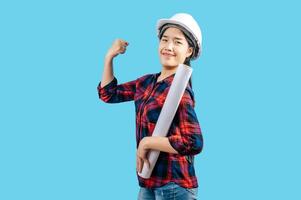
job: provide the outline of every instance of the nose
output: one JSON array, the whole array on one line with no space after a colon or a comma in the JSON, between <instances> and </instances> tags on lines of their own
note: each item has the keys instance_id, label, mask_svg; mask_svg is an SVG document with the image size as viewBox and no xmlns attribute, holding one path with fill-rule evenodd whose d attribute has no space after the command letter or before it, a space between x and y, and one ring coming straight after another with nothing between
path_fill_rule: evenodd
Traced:
<instances>
[{"instance_id":1,"label":"nose","mask_svg":"<svg viewBox=\"0 0 301 200\"><path fill-rule=\"evenodd\" d=\"M172 42L168 42L166 45L165 49L171 51L173 48L173 43Z\"/></svg>"}]
</instances>

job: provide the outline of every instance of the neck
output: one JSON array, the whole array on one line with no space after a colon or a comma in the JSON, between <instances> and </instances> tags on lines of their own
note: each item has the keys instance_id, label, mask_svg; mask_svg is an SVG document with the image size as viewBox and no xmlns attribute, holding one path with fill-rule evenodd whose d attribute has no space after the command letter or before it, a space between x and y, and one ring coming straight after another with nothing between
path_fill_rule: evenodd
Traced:
<instances>
[{"instance_id":1,"label":"neck","mask_svg":"<svg viewBox=\"0 0 301 200\"><path fill-rule=\"evenodd\" d=\"M160 78L161 76L164 80L164 78L169 76L175 73L178 67L178 66L173 67L169 67L163 66L161 71Z\"/></svg>"}]
</instances>

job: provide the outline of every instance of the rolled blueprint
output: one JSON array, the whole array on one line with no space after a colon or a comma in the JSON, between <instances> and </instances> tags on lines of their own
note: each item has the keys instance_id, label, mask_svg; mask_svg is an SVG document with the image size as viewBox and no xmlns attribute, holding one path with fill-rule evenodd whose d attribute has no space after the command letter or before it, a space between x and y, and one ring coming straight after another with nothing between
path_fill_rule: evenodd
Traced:
<instances>
[{"instance_id":1,"label":"rolled blueprint","mask_svg":"<svg viewBox=\"0 0 301 200\"><path fill-rule=\"evenodd\" d=\"M192 73L192 68L181 63L178 67L170 88L169 90L161 111L153 132L152 136L161 136L165 137L167 134L178 107L179 105ZM148 155L148 159L150 164L150 169L145 163L143 166L142 172L137 174L141 177L146 179L150 178L151 174L159 156L160 151L151 150Z\"/></svg>"}]
</instances>

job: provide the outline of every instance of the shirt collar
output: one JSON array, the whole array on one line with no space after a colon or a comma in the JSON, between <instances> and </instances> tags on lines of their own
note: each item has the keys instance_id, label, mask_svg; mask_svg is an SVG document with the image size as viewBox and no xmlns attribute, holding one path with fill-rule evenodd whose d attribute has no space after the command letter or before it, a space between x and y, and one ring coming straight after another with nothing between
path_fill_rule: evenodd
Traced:
<instances>
[{"instance_id":1,"label":"shirt collar","mask_svg":"<svg viewBox=\"0 0 301 200\"><path fill-rule=\"evenodd\" d=\"M158 83L162 83L164 82L170 84L171 84L175 75L175 73L172 74L160 81ZM154 79L157 84L157 77L158 78L160 76L161 72L154 74Z\"/></svg>"}]
</instances>

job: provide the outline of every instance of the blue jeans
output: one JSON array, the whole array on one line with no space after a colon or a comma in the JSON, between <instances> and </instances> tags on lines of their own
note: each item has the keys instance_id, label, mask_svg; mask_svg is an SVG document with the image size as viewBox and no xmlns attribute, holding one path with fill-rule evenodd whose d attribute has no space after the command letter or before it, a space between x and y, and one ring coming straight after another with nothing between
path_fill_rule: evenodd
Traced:
<instances>
[{"instance_id":1,"label":"blue jeans","mask_svg":"<svg viewBox=\"0 0 301 200\"><path fill-rule=\"evenodd\" d=\"M138 199L139 200L196 200L197 198L197 188L193 188L191 189L182 187L173 182L171 182L161 187L150 189L141 187L139 192Z\"/></svg>"}]
</instances>

